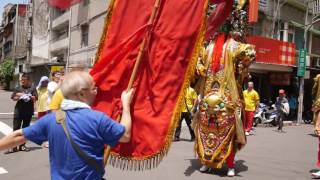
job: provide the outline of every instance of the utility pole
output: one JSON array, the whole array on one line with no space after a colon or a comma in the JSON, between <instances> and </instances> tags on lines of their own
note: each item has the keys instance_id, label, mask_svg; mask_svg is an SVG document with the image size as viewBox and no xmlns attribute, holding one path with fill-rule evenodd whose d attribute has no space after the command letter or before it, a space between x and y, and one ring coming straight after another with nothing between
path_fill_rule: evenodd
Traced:
<instances>
[{"instance_id":1,"label":"utility pole","mask_svg":"<svg viewBox=\"0 0 320 180\"><path fill-rule=\"evenodd\" d=\"M69 19L68 34L68 45L67 58L65 70L65 73L68 73L69 71L70 59L71 51L70 53L71 49L71 36L72 20L72 5L69 9Z\"/></svg>"},{"instance_id":2,"label":"utility pole","mask_svg":"<svg viewBox=\"0 0 320 180\"><path fill-rule=\"evenodd\" d=\"M306 11L305 19L304 34L304 50L307 50L307 37L309 29L317 22L320 22L320 19L316 19L318 20L312 18L312 22L310 24L308 23L309 7L309 3L313 3L311 5L314 9L314 4L315 2L319 2L319 0L305 0L307 6ZM302 123L303 104L304 92L304 77L300 77L299 95L299 103L298 112L297 123L300 124ZM318 13L317 12L313 10L312 14ZM309 50L305 52L309 53L310 49Z\"/></svg>"}]
</instances>

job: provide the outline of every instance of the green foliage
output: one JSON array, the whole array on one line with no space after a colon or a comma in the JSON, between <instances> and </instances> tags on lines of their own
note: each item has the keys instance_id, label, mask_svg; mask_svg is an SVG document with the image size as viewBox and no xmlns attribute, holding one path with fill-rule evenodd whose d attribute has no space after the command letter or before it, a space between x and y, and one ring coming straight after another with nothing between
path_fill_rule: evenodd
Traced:
<instances>
[{"instance_id":1,"label":"green foliage","mask_svg":"<svg viewBox=\"0 0 320 180\"><path fill-rule=\"evenodd\" d=\"M0 65L0 81L1 83L5 83L6 84L6 88L9 88L10 82L11 81L13 80L15 65L13 60L9 59L6 60L2 63Z\"/></svg>"}]
</instances>

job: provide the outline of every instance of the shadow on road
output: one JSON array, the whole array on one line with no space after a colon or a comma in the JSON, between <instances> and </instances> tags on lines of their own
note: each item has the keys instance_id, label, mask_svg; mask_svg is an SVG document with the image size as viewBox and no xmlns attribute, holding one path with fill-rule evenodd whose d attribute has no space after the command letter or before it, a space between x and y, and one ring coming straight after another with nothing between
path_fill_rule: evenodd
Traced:
<instances>
[{"instance_id":1,"label":"shadow on road","mask_svg":"<svg viewBox=\"0 0 320 180\"><path fill-rule=\"evenodd\" d=\"M316 134L312 133L311 133L307 135L314 137L318 137Z\"/></svg>"},{"instance_id":2,"label":"shadow on road","mask_svg":"<svg viewBox=\"0 0 320 180\"><path fill-rule=\"evenodd\" d=\"M310 173L314 173L319 171L319 169L312 169L308 172Z\"/></svg>"},{"instance_id":3,"label":"shadow on road","mask_svg":"<svg viewBox=\"0 0 320 180\"><path fill-rule=\"evenodd\" d=\"M199 171L200 167L202 166L199 160L197 159L185 159L190 161L190 166L184 171L185 176L191 176L195 171ZM238 174L242 172L248 171L248 166L245 165L245 161L243 160L237 160L235 163L235 165L237 176L242 176ZM213 174L212 173L221 177L225 177L227 174L228 169L227 166L224 166L220 169L214 169L207 172L205 173L209 174Z\"/></svg>"},{"instance_id":4,"label":"shadow on road","mask_svg":"<svg viewBox=\"0 0 320 180\"><path fill-rule=\"evenodd\" d=\"M44 149L41 147L28 147L30 151L36 151L34 150Z\"/></svg>"}]
</instances>

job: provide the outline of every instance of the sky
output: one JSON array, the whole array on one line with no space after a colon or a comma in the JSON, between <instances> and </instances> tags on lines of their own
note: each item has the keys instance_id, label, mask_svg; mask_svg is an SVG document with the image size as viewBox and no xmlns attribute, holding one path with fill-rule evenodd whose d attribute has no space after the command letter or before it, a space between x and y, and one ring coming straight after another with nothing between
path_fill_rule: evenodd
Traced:
<instances>
[{"instance_id":1,"label":"sky","mask_svg":"<svg viewBox=\"0 0 320 180\"><path fill-rule=\"evenodd\" d=\"M28 0L0 0L0 20L2 20L3 9L5 5L7 5L9 3L15 4L20 3L26 3L30 1Z\"/></svg>"}]
</instances>

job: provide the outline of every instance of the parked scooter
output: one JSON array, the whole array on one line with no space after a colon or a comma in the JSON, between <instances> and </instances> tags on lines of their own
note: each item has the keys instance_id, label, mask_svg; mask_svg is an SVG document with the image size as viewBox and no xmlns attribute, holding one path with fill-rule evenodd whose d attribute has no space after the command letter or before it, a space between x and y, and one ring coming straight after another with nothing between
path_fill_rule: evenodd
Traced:
<instances>
[{"instance_id":1,"label":"parked scooter","mask_svg":"<svg viewBox=\"0 0 320 180\"><path fill-rule=\"evenodd\" d=\"M277 124L277 111L275 105L273 104L270 106L265 105L267 104L261 103L260 102L258 109L259 110L255 112L253 126L255 127L259 124L268 124L274 126L278 125Z\"/></svg>"}]
</instances>

